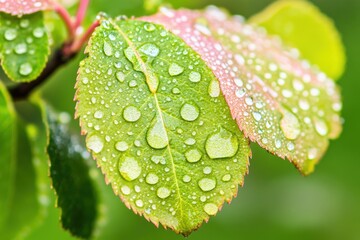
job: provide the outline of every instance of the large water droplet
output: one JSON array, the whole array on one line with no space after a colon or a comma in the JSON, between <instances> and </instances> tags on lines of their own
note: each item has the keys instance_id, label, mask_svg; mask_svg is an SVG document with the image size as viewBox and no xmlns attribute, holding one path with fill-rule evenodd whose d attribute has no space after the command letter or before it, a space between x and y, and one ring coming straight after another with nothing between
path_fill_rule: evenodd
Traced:
<instances>
[{"instance_id":1,"label":"large water droplet","mask_svg":"<svg viewBox=\"0 0 360 240\"><path fill-rule=\"evenodd\" d=\"M238 149L238 140L236 136L230 132L223 128L219 128L221 129L217 132L211 135L207 138L205 147L206 151L210 158L215 159L233 157L236 153Z\"/></svg>"},{"instance_id":2,"label":"large water droplet","mask_svg":"<svg viewBox=\"0 0 360 240\"><path fill-rule=\"evenodd\" d=\"M125 159L119 163L119 170L121 175L124 179L128 181L132 181L139 177L141 173L141 168L136 160L132 157L125 157Z\"/></svg>"},{"instance_id":3,"label":"large water droplet","mask_svg":"<svg viewBox=\"0 0 360 240\"><path fill-rule=\"evenodd\" d=\"M207 214L212 216L216 214L218 211L218 207L213 203L208 203L204 205L204 210Z\"/></svg>"},{"instance_id":4,"label":"large water droplet","mask_svg":"<svg viewBox=\"0 0 360 240\"><path fill-rule=\"evenodd\" d=\"M96 153L97 153L101 152L104 146L103 142L101 138L95 135L91 136L87 139L86 145L88 148Z\"/></svg>"},{"instance_id":5,"label":"large water droplet","mask_svg":"<svg viewBox=\"0 0 360 240\"><path fill-rule=\"evenodd\" d=\"M145 43L147 44L142 45L139 50L146 55L150 57L157 57L159 54L160 50L155 44L149 43Z\"/></svg>"},{"instance_id":6,"label":"large water droplet","mask_svg":"<svg viewBox=\"0 0 360 240\"><path fill-rule=\"evenodd\" d=\"M184 70L185 69L181 66L175 63L172 63L169 68L169 70L168 70L170 75L172 76L176 76L181 74Z\"/></svg>"},{"instance_id":7,"label":"large water droplet","mask_svg":"<svg viewBox=\"0 0 360 240\"><path fill-rule=\"evenodd\" d=\"M29 75L32 71L33 69L31 64L29 63L24 63L20 65L19 72L21 75L25 76Z\"/></svg>"},{"instance_id":8,"label":"large water droplet","mask_svg":"<svg viewBox=\"0 0 360 240\"><path fill-rule=\"evenodd\" d=\"M155 120L150 128L147 132L147 134L146 138L148 143L152 148L156 149L160 149L165 148L168 144L169 142L166 130L162 122L162 119L157 115Z\"/></svg>"},{"instance_id":9,"label":"large water droplet","mask_svg":"<svg viewBox=\"0 0 360 240\"><path fill-rule=\"evenodd\" d=\"M129 147L128 144L124 141L119 141L121 142L117 142L115 145L115 147L118 151L122 152L126 151Z\"/></svg>"},{"instance_id":10,"label":"large water droplet","mask_svg":"<svg viewBox=\"0 0 360 240\"><path fill-rule=\"evenodd\" d=\"M10 41L14 40L17 36L17 30L15 29L7 29L4 34L5 39L9 41Z\"/></svg>"},{"instance_id":11,"label":"large water droplet","mask_svg":"<svg viewBox=\"0 0 360 240\"><path fill-rule=\"evenodd\" d=\"M19 43L21 44L17 44L15 47L15 53L19 54L23 54L27 52L27 45L24 43Z\"/></svg>"},{"instance_id":12,"label":"large water droplet","mask_svg":"<svg viewBox=\"0 0 360 240\"><path fill-rule=\"evenodd\" d=\"M124 109L123 114L124 119L129 122L135 122L139 120L141 116L141 112L135 107L133 106L129 106Z\"/></svg>"},{"instance_id":13,"label":"large water droplet","mask_svg":"<svg viewBox=\"0 0 360 240\"><path fill-rule=\"evenodd\" d=\"M315 128L317 133L321 136L326 136L328 133L328 127L326 123L324 123L326 122L320 119L316 118L315 117L314 122Z\"/></svg>"},{"instance_id":14,"label":"large water droplet","mask_svg":"<svg viewBox=\"0 0 360 240\"><path fill-rule=\"evenodd\" d=\"M216 186L216 181L213 179L208 178L205 178L201 179L198 183L198 184L201 189L202 190L206 192L209 191L213 190Z\"/></svg>"},{"instance_id":15,"label":"large water droplet","mask_svg":"<svg viewBox=\"0 0 360 240\"><path fill-rule=\"evenodd\" d=\"M218 81L216 80L212 80L209 85L208 90L209 95L214 98L219 96L220 94L220 86Z\"/></svg>"},{"instance_id":16,"label":"large water droplet","mask_svg":"<svg viewBox=\"0 0 360 240\"><path fill-rule=\"evenodd\" d=\"M170 192L171 193L169 189L165 187L161 187L157 189L157 196L162 199L164 199L170 196Z\"/></svg>"},{"instance_id":17,"label":"large water droplet","mask_svg":"<svg viewBox=\"0 0 360 240\"><path fill-rule=\"evenodd\" d=\"M146 177L146 182L151 185L153 185L157 183L158 183L159 179L159 178L156 174L152 173L149 173Z\"/></svg>"},{"instance_id":18,"label":"large water droplet","mask_svg":"<svg viewBox=\"0 0 360 240\"><path fill-rule=\"evenodd\" d=\"M198 72L192 71L189 75L189 80L192 82L196 83L200 81L201 79L201 74Z\"/></svg>"},{"instance_id":19,"label":"large water droplet","mask_svg":"<svg viewBox=\"0 0 360 240\"><path fill-rule=\"evenodd\" d=\"M103 45L103 50L106 56L112 56L113 54L113 49L111 45L111 44L106 41L105 41Z\"/></svg>"},{"instance_id":20,"label":"large water droplet","mask_svg":"<svg viewBox=\"0 0 360 240\"><path fill-rule=\"evenodd\" d=\"M293 140L297 138L300 135L301 129L300 123L298 119L294 114L289 111L285 109L283 109L283 116L280 123L280 126L286 138Z\"/></svg>"},{"instance_id":21,"label":"large water droplet","mask_svg":"<svg viewBox=\"0 0 360 240\"><path fill-rule=\"evenodd\" d=\"M195 105L186 103L181 107L180 114L183 119L187 121L195 121L199 116L199 108Z\"/></svg>"},{"instance_id":22,"label":"large water droplet","mask_svg":"<svg viewBox=\"0 0 360 240\"><path fill-rule=\"evenodd\" d=\"M192 163L198 162L201 159L202 155L202 154L199 150L195 149L192 149L188 151L185 153L186 160L189 162Z\"/></svg>"}]
</instances>

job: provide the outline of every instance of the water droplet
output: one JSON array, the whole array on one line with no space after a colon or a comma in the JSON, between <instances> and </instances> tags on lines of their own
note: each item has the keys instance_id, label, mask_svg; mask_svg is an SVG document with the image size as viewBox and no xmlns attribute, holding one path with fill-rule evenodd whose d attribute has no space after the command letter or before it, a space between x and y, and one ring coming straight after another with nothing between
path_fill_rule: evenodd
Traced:
<instances>
[{"instance_id":1,"label":"water droplet","mask_svg":"<svg viewBox=\"0 0 360 240\"><path fill-rule=\"evenodd\" d=\"M282 94L285 98L289 98L293 96L293 94L290 90L284 89L283 91L282 89Z\"/></svg>"},{"instance_id":2,"label":"water droplet","mask_svg":"<svg viewBox=\"0 0 360 240\"><path fill-rule=\"evenodd\" d=\"M226 174L222 177L222 181L227 182L231 180L231 175L230 174Z\"/></svg>"},{"instance_id":3,"label":"water droplet","mask_svg":"<svg viewBox=\"0 0 360 240\"><path fill-rule=\"evenodd\" d=\"M129 148L128 144L124 141L119 141L121 142L117 142L115 145L115 148L119 151L123 152L127 150Z\"/></svg>"},{"instance_id":4,"label":"water droplet","mask_svg":"<svg viewBox=\"0 0 360 240\"><path fill-rule=\"evenodd\" d=\"M196 142L197 141L193 138L189 138L185 140L185 144L187 145L191 145L190 146L195 144Z\"/></svg>"},{"instance_id":5,"label":"water droplet","mask_svg":"<svg viewBox=\"0 0 360 240\"><path fill-rule=\"evenodd\" d=\"M104 146L103 142L101 138L95 135L91 136L87 139L86 145L88 148L96 153L97 153L101 152Z\"/></svg>"},{"instance_id":6,"label":"water droplet","mask_svg":"<svg viewBox=\"0 0 360 240\"><path fill-rule=\"evenodd\" d=\"M285 109L283 109L283 116L280 123L280 126L286 138L293 140L297 138L300 135L301 129L300 123L298 119L294 114L289 111Z\"/></svg>"},{"instance_id":7,"label":"water droplet","mask_svg":"<svg viewBox=\"0 0 360 240\"><path fill-rule=\"evenodd\" d=\"M33 69L31 64L29 63L24 63L20 65L19 72L21 75L25 76L29 75L32 71Z\"/></svg>"},{"instance_id":8,"label":"water droplet","mask_svg":"<svg viewBox=\"0 0 360 240\"><path fill-rule=\"evenodd\" d=\"M140 199L139 199L135 201L136 206L141 208L142 206L143 208L144 204L142 200Z\"/></svg>"},{"instance_id":9,"label":"water droplet","mask_svg":"<svg viewBox=\"0 0 360 240\"><path fill-rule=\"evenodd\" d=\"M211 173L212 172L212 168L208 166L203 169L203 173L207 175Z\"/></svg>"},{"instance_id":10,"label":"water droplet","mask_svg":"<svg viewBox=\"0 0 360 240\"><path fill-rule=\"evenodd\" d=\"M155 163L156 164L162 163L160 164L165 164L166 162L165 158L162 156L152 156L151 159L151 161Z\"/></svg>"},{"instance_id":11,"label":"water droplet","mask_svg":"<svg viewBox=\"0 0 360 240\"><path fill-rule=\"evenodd\" d=\"M196 106L195 105L186 103L181 107L180 114L183 119L187 121L195 121L199 116L199 108Z\"/></svg>"},{"instance_id":12,"label":"water droplet","mask_svg":"<svg viewBox=\"0 0 360 240\"><path fill-rule=\"evenodd\" d=\"M169 142L168 138L167 133L160 117L160 116L157 115L155 121L147 132L147 134L146 138L148 143L152 148L157 149L161 149L165 148L168 144Z\"/></svg>"},{"instance_id":13,"label":"water droplet","mask_svg":"<svg viewBox=\"0 0 360 240\"><path fill-rule=\"evenodd\" d=\"M188 162L193 163L197 162L201 159L202 155L202 154L199 150L195 149L192 149L190 150L185 153L185 156Z\"/></svg>"},{"instance_id":14,"label":"water droplet","mask_svg":"<svg viewBox=\"0 0 360 240\"><path fill-rule=\"evenodd\" d=\"M256 121L260 121L262 117L262 115L258 112L252 112L252 114L254 118Z\"/></svg>"},{"instance_id":15,"label":"water droplet","mask_svg":"<svg viewBox=\"0 0 360 240\"><path fill-rule=\"evenodd\" d=\"M125 195L129 195L131 193L131 189L127 186L125 185L121 187L121 192Z\"/></svg>"},{"instance_id":16,"label":"water droplet","mask_svg":"<svg viewBox=\"0 0 360 240\"><path fill-rule=\"evenodd\" d=\"M129 122L135 122L139 120L141 116L141 112L135 107L133 106L129 106L124 109L123 114L124 119Z\"/></svg>"},{"instance_id":17,"label":"water droplet","mask_svg":"<svg viewBox=\"0 0 360 240\"><path fill-rule=\"evenodd\" d=\"M131 80L129 83L129 87L133 88L137 86L137 84L136 80Z\"/></svg>"},{"instance_id":18,"label":"water droplet","mask_svg":"<svg viewBox=\"0 0 360 240\"><path fill-rule=\"evenodd\" d=\"M243 86L243 81L241 79L237 78L235 78L234 81L236 85L236 86L241 87Z\"/></svg>"},{"instance_id":19,"label":"water droplet","mask_svg":"<svg viewBox=\"0 0 360 240\"><path fill-rule=\"evenodd\" d=\"M210 158L214 159L231 157L235 155L238 149L238 141L236 136L222 127L218 132L211 135L207 138L205 147L206 151Z\"/></svg>"},{"instance_id":20,"label":"water droplet","mask_svg":"<svg viewBox=\"0 0 360 240\"><path fill-rule=\"evenodd\" d=\"M15 53L19 54L23 54L27 52L27 45L24 43L19 43L21 44L17 44L15 47Z\"/></svg>"},{"instance_id":21,"label":"water droplet","mask_svg":"<svg viewBox=\"0 0 360 240\"><path fill-rule=\"evenodd\" d=\"M245 99L245 103L250 106L253 105L253 98L251 97L246 97Z\"/></svg>"},{"instance_id":22,"label":"water droplet","mask_svg":"<svg viewBox=\"0 0 360 240\"><path fill-rule=\"evenodd\" d=\"M97 111L94 113L94 117L98 119L101 119L103 116L104 115L102 111Z\"/></svg>"},{"instance_id":23,"label":"water droplet","mask_svg":"<svg viewBox=\"0 0 360 240\"><path fill-rule=\"evenodd\" d=\"M200 82L201 78L201 74L198 72L192 71L189 75L189 79L190 81L195 83Z\"/></svg>"},{"instance_id":24,"label":"water droplet","mask_svg":"<svg viewBox=\"0 0 360 240\"><path fill-rule=\"evenodd\" d=\"M246 93L246 90L243 88L239 89L238 88L235 92L235 93L238 98L242 98Z\"/></svg>"},{"instance_id":25,"label":"water droplet","mask_svg":"<svg viewBox=\"0 0 360 240\"><path fill-rule=\"evenodd\" d=\"M208 92L210 96L216 98L214 97L219 97L220 93L220 86L218 81L216 80L212 80L209 85L208 90Z\"/></svg>"},{"instance_id":26,"label":"water droplet","mask_svg":"<svg viewBox=\"0 0 360 240\"><path fill-rule=\"evenodd\" d=\"M44 35L44 29L40 27L38 27L34 29L33 32L34 37L39 38L43 37Z\"/></svg>"},{"instance_id":27,"label":"water droplet","mask_svg":"<svg viewBox=\"0 0 360 240\"><path fill-rule=\"evenodd\" d=\"M150 57L157 57L159 55L160 51L160 50L155 44L149 43L145 43L147 44L142 45L139 50L146 55Z\"/></svg>"},{"instance_id":28,"label":"water droplet","mask_svg":"<svg viewBox=\"0 0 360 240\"><path fill-rule=\"evenodd\" d=\"M216 186L216 181L213 179L208 178L205 178L201 179L198 183L198 184L201 189L202 190L206 192L209 191L213 190Z\"/></svg>"},{"instance_id":29,"label":"water droplet","mask_svg":"<svg viewBox=\"0 0 360 240\"><path fill-rule=\"evenodd\" d=\"M106 56L112 56L113 54L113 49L111 45L112 44L109 44L106 40L103 45L103 50Z\"/></svg>"},{"instance_id":30,"label":"water droplet","mask_svg":"<svg viewBox=\"0 0 360 240\"><path fill-rule=\"evenodd\" d=\"M172 89L172 93L178 95L176 94L180 94L180 92L179 88L176 88L176 87Z\"/></svg>"},{"instance_id":31,"label":"water droplet","mask_svg":"<svg viewBox=\"0 0 360 240\"><path fill-rule=\"evenodd\" d=\"M159 178L156 174L152 173L149 173L146 177L146 182L151 185L153 185L157 183L158 183L159 179Z\"/></svg>"},{"instance_id":32,"label":"water droplet","mask_svg":"<svg viewBox=\"0 0 360 240\"><path fill-rule=\"evenodd\" d=\"M183 179L183 182L187 183L191 181L191 177L188 175L184 175L182 181Z\"/></svg>"},{"instance_id":33,"label":"water droplet","mask_svg":"<svg viewBox=\"0 0 360 240\"><path fill-rule=\"evenodd\" d=\"M136 179L140 176L141 172L141 168L136 160L132 157L125 157L125 159L119 163L119 170L121 175L124 179L128 181L132 181Z\"/></svg>"},{"instance_id":34,"label":"water droplet","mask_svg":"<svg viewBox=\"0 0 360 240\"><path fill-rule=\"evenodd\" d=\"M287 148L289 151L293 151L295 148L295 146L293 142L288 142L287 147Z\"/></svg>"},{"instance_id":35,"label":"water droplet","mask_svg":"<svg viewBox=\"0 0 360 240\"><path fill-rule=\"evenodd\" d=\"M208 203L204 205L204 210L207 214L212 216L216 214L218 211L218 207L213 203Z\"/></svg>"},{"instance_id":36,"label":"water droplet","mask_svg":"<svg viewBox=\"0 0 360 240\"><path fill-rule=\"evenodd\" d=\"M119 72L116 73L116 77L118 81L123 82L124 82L125 78L125 74L124 73L119 71Z\"/></svg>"},{"instance_id":37,"label":"water droplet","mask_svg":"<svg viewBox=\"0 0 360 240\"><path fill-rule=\"evenodd\" d=\"M157 189L157 196L162 199L164 199L170 196L170 192L171 193L169 189L165 187L161 187Z\"/></svg>"},{"instance_id":38,"label":"water droplet","mask_svg":"<svg viewBox=\"0 0 360 240\"><path fill-rule=\"evenodd\" d=\"M326 136L328 133L328 127L326 123L324 123L326 122L320 119L316 118L315 117L314 122L315 128L317 132L320 136Z\"/></svg>"},{"instance_id":39,"label":"water droplet","mask_svg":"<svg viewBox=\"0 0 360 240\"><path fill-rule=\"evenodd\" d=\"M181 74L184 70L185 69L181 66L175 63L172 63L169 68L169 70L168 70L170 75L172 76L176 76Z\"/></svg>"},{"instance_id":40,"label":"water droplet","mask_svg":"<svg viewBox=\"0 0 360 240\"><path fill-rule=\"evenodd\" d=\"M144 29L149 32L151 32L155 30L156 29L155 25L148 23L144 25Z\"/></svg>"},{"instance_id":41,"label":"water droplet","mask_svg":"<svg viewBox=\"0 0 360 240\"><path fill-rule=\"evenodd\" d=\"M300 109L304 110L305 111L309 110L310 108L310 106L308 101L304 99L300 99L299 101L299 105Z\"/></svg>"},{"instance_id":42,"label":"water droplet","mask_svg":"<svg viewBox=\"0 0 360 240\"><path fill-rule=\"evenodd\" d=\"M20 27L25 28L27 28L29 25L30 21L27 19L22 19L20 22Z\"/></svg>"},{"instance_id":43,"label":"water droplet","mask_svg":"<svg viewBox=\"0 0 360 240\"><path fill-rule=\"evenodd\" d=\"M275 147L279 149L282 145L282 144L281 140L277 139L275 141Z\"/></svg>"},{"instance_id":44,"label":"water droplet","mask_svg":"<svg viewBox=\"0 0 360 240\"><path fill-rule=\"evenodd\" d=\"M10 41L14 40L17 36L17 30L15 29L7 29L5 32L4 36L6 40Z\"/></svg>"}]
</instances>

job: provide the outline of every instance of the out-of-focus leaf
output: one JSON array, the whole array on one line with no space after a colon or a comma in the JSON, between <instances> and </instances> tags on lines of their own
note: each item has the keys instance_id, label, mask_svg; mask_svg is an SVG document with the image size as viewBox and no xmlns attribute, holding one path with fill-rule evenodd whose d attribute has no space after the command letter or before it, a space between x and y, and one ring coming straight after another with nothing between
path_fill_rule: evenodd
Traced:
<instances>
[{"instance_id":1,"label":"out-of-focus leaf","mask_svg":"<svg viewBox=\"0 0 360 240\"><path fill-rule=\"evenodd\" d=\"M12 16L4 13L0 13L0 58L2 67L9 78L18 82L27 82L36 79L40 74L44 68L47 62L49 53L49 45L48 34L45 28L44 23L43 13L39 12L21 17Z\"/></svg>"},{"instance_id":2,"label":"out-of-focus leaf","mask_svg":"<svg viewBox=\"0 0 360 240\"><path fill-rule=\"evenodd\" d=\"M77 83L77 113L83 133L87 133L87 145L106 177L106 181L112 184L115 194L119 195L127 206L156 225L161 224L185 235L196 229L211 216L216 214L225 201L230 202L237 192L238 184L242 185L247 169L250 152L247 140L239 130L220 91L218 80L197 53L184 43L180 38L166 30L161 26L141 21L102 19L101 26L96 29L86 50L89 55L80 65Z\"/></svg>"},{"instance_id":3,"label":"out-of-focus leaf","mask_svg":"<svg viewBox=\"0 0 360 240\"><path fill-rule=\"evenodd\" d=\"M212 7L205 12L184 10L176 11L169 9L163 9L159 14L143 19L162 24L180 37L199 54L219 79L222 92L231 110L232 116L236 121L247 137L269 151L279 156L291 160L302 173L307 174L313 171L314 166L324 154L328 145L328 139L336 138L342 129L339 113L341 109L341 101L339 92L334 82L305 62L300 59L279 42L254 27L242 23L237 18L233 18L216 8Z\"/></svg>"},{"instance_id":4,"label":"out-of-focus leaf","mask_svg":"<svg viewBox=\"0 0 360 240\"><path fill-rule=\"evenodd\" d=\"M16 15L21 16L26 14L30 14L36 12L44 10L48 10L54 8L54 0L0 0L0 12L4 12L12 15Z\"/></svg>"},{"instance_id":5,"label":"out-of-focus leaf","mask_svg":"<svg viewBox=\"0 0 360 240\"><path fill-rule=\"evenodd\" d=\"M8 205L10 204L11 198L14 188L14 184L16 145L16 127L15 114L11 99L4 85L0 82L0 228L9 211Z\"/></svg>"},{"instance_id":6,"label":"out-of-focus leaf","mask_svg":"<svg viewBox=\"0 0 360 240\"><path fill-rule=\"evenodd\" d=\"M252 17L249 21L265 28L268 33L278 35L286 43L296 48L300 51L302 57L310 61L311 63L316 65L329 76L336 80L343 74L346 60L344 47L342 43L341 38L332 20L325 15L315 6L308 1L298 0L283 0L276 2L269 6L263 11Z\"/></svg>"},{"instance_id":7,"label":"out-of-focus leaf","mask_svg":"<svg viewBox=\"0 0 360 240\"><path fill-rule=\"evenodd\" d=\"M53 114L48 113L48 117L50 130L50 139L48 147L48 151L50 158L51 165L50 170L50 174L54 188L58 197L57 204L61 211L61 221L63 228L69 231L75 236L88 239L92 235L95 225L98 213L97 212L98 201L95 188L89 175L89 170L88 166L84 160L81 152L85 150L72 138L65 125L61 125Z\"/></svg>"}]
</instances>

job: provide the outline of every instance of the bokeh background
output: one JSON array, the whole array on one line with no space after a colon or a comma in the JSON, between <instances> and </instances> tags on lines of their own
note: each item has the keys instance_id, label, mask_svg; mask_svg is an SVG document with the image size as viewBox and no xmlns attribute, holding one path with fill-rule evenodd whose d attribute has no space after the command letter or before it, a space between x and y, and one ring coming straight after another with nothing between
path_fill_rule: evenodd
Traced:
<instances>
[{"instance_id":1,"label":"bokeh background","mask_svg":"<svg viewBox=\"0 0 360 240\"><path fill-rule=\"evenodd\" d=\"M360 239L360 95L360 0L315 0L311 1L333 19L342 36L348 58L346 72L339 81L342 91L344 104L343 115L345 121L344 130L340 138L331 142L329 150L312 175L303 178L289 162L272 156L255 145L252 146L253 152L249 174L245 179L245 186L239 190L238 195L230 205L225 205L220 213L187 238L191 240L204 239L325 239ZM96 168L92 174L98 174L98 186L105 216L102 230L98 235L97 239L185 239L169 230L158 229L150 223L129 211L104 183L99 172ZM75 103L73 102L75 78L79 58L56 73L42 89L45 97L59 110L68 112L73 115ZM167 0L175 7L202 8L210 4L225 7L232 13L248 17L260 11L273 1L265 0ZM101 10L112 16L122 15L139 16L145 14L142 0L91 0L88 22ZM59 212L56 208L50 210L49 215L44 224L30 235L27 239L73 239L69 234L61 229L58 222Z\"/></svg>"}]
</instances>

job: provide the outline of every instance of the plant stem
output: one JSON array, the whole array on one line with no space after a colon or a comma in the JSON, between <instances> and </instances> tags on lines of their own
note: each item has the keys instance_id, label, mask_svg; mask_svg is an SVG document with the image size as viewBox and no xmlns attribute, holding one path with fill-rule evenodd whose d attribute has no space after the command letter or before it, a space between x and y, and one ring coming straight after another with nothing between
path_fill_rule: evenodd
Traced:
<instances>
[{"instance_id":1,"label":"plant stem","mask_svg":"<svg viewBox=\"0 0 360 240\"><path fill-rule=\"evenodd\" d=\"M69 37L69 41L72 41L75 37L75 29L73 23L72 18L68 12L64 7L59 4L56 4L54 9L59 15L63 20L68 32Z\"/></svg>"},{"instance_id":2,"label":"plant stem","mask_svg":"<svg viewBox=\"0 0 360 240\"><path fill-rule=\"evenodd\" d=\"M81 0L76 16L76 19L74 25L75 29L77 29L80 25L81 27L82 22L84 18L89 4L89 0Z\"/></svg>"},{"instance_id":3,"label":"plant stem","mask_svg":"<svg viewBox=\"0 0 360 240\"><path fill-rule=\"evenodd\" d=\"M92 24L83 35L74 41L70 47L70 53L79 52L83 45L87 42L91 35L94 31L96 27L98 27L100 23L99 22L97 19L96 21L92 23Z\"/></svg>"}]
</instances>

